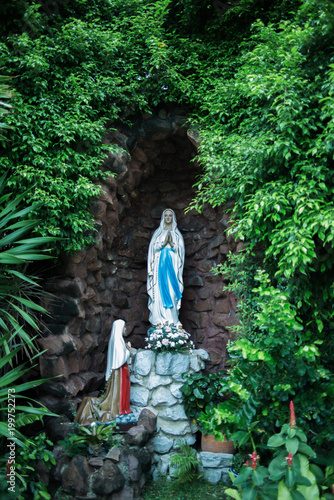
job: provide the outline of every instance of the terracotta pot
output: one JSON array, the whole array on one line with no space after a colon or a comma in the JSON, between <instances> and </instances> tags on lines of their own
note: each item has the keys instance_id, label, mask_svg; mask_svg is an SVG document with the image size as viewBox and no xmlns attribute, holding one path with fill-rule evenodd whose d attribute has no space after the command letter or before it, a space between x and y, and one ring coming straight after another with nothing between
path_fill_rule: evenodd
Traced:
<instances>
[{"instance_id":1,"label":"terracotta pot","mask_svg":"<svg viewBox=\"0 0 334 500\"><path fill-rule=\"evenodd\" d=\"M219 440L215 440L214 435L205 434L204 436L202 433L201 440L201 447L202 451L210 452L215 453L221 453L234 454L236 451L234 445L232 441L227 441L224 437L224 441Z\"/></svg>"}]
</instances>

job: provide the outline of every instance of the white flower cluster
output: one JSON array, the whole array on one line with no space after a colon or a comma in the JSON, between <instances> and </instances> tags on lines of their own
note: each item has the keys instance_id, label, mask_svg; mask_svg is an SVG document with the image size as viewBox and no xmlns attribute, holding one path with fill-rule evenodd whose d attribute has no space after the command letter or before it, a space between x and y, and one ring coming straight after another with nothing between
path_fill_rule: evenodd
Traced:
<instances>
[{"instance_id":1,"label":"white flower cluster","mask_svg":"<svg viewBox=\"0 0 334 500\"><path fill-rule=\"evenodd\" d=\"M181 324L176 325L166 323L163 325L159 325L149 328L147 338L145 338L148 344L145 348L161 352L182 352L194 348L193 341L189 340L190 334L183 329Z\"/></svg>"}]
</instances>

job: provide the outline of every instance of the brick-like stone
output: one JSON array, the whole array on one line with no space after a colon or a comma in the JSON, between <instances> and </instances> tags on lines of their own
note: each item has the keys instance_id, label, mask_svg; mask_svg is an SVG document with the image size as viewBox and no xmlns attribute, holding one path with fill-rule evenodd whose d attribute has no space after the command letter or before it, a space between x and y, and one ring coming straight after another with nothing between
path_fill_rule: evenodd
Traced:
<instances>
[{"instance_id":1,"label":"brick-like stone","mask_svg":"<svg viewBox=\"0 0 334 500\"><path fill-rule=\"evenodd\" d=\"M177 399L171 394L169 390L163 387L159 387L153 391L151 398L151 405L155 407L156 406L171 406L177 403Z\"/></svg>"},{"instance_id":2,"label":"brick-like stone","mask_svg":"<svg viewBox=\"0 0 334 500\"><path fill-rule=\"evenodd\" d=\"M184 409L184 405L178 404L174 405L174 406L163 409L159 412L159 416L167 420L179 421L183 420L187 420L188 418L185 413Z\"/></svg>"},{"instance_id":3,"label":"brick-like stone","mask_svg":"<svg viewBox=\"0 0 334 500\"><path fill-rule=\"evenodd\" d=\"M203 466L204 467L215 468L226 467L230 467L232 463L233 458L233 454L220 453L204 452L200 452L200 459Z\"/></svg>"},{"instance_id":4,"label":"brick-like stone","mask_svg":"<svg viewBox=\"0 0 334 500\"><path fill-rule=\"evenodd\" d=\"M153 362L154 355L153 351L144 350L139 352L138 352L136 356L135 361L133 368L133 372L138 375L145 376L149 374L151 370Z\"/></svg>"},{"instance_id":5,"label":"brick-like stone","mask_svg":"<svg viewBox=\"0 0 334 500\"><path fill-rule=\"evenodd\" d=\"M156 373L159 375L169 375L180 374L188 372L190 363L188 355L177 353L164 353L162 354L158 354L156 358Z\"/></svg>"},{"instance_id":6,"label":"brick-like stone","mask_svg":"<svg viewBox=\"0 0 334 500\"><path fill-rule=\"evenodd\" d=\"M149 395L149 391L143 387L137 386L133 386L135 387L131 387L130 398L130 402L135 405L145 407L148 403Z\"/></svg>"},{"instance_id":7,"label":"brick-like stone","mask_svg":"<svg viewBox=\"0 0 334 500\"><path fill-rule=\"evenodd\" d=\"M173 446L174 442L174 439L169 438L165 436L156 436L152 441L152 442L155 452L162 454L165 454L169 452Z\"/></svg>"}]
</instances>

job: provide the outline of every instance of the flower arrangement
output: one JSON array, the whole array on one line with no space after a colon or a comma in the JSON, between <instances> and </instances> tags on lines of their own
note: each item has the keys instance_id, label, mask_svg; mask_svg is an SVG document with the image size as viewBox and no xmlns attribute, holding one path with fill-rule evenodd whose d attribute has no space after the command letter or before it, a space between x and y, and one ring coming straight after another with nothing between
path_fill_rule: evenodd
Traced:
<instances>
[{"instance_id":1,"label":"flower arrangement","mask_svg":"<svg viewBox=\"0 0 334 500\"><path fill-rule=\"evenodd\" d=\"M152 326L148 331L148 335L145 340L146 340L148 344L145 348L158 352L184 352L193 349L194 345L190 339L190 334L183 329L181 324L175 325L166 323L163 325L159 324L156 326Z\"/></svg>"}]
</instances>

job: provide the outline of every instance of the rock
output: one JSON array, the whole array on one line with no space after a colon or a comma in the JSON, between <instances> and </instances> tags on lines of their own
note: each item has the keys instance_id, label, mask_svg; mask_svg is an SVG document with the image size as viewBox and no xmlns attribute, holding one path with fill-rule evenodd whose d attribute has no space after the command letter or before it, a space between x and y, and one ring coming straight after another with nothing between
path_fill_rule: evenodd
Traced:
<instances>
[{"instance_id":1,"label":"rock","mask_svg":"<svg viewBox=\"0 0 334 500\"><path fill-rule=\"evenodd\" d=\"M77 494L87 494L89 487L89 480L93 470L88 464L86 458L80 455L76 455L78 456L73 457L71 461L66 469L62 474L61 479L62 485L65 490L72 490L74 489Z\"/></svg>"},{"instance_id":2,"label":"rock","mask_svg":"<svg viewBox=\"0 0 334 500\"><path fill-rule=\"evenodd\" d=\"M130 454L128 457L128 461L127 461L129 469L129 477L131 481L139 481L142 472L141 467L141 465L138 459L134 455Z\"/></svg>"},{"instance_id":3,"label":"rock","mask_svg":"<svg viewBox=\"0 0 334 500\"><path fill-rule=\"evenodd\" d=\"M209 300L201 300L194 304L193 306L193 310L196 311L201 312L210 311L213 309L213 305L211 300L207 299Z\"/></svg>"},{"instance_id":4,"label":"rock","mask_svg":"<svg viewBox=\"0 0 334 500\"><path fill-rule=\"evenodd\" d=\"M143 407L147 405L149 397L149 391L143 387L139 387L133 386L135 387L131 387L130 400L131 404L132 404Z\"/></svg>"},{"instance_id":5,"label":"rock","mask_svg":"<svg viewBox=\"0 0 334 500\"><path fill-rule=\"evenodd\" d=\"M68 297L63 299L58 298L54 300L51 304L49 309L52 316L68 316L77 317L79 314L79 309L78 304L75 299Z\"/></svg>"},{"instance_id":6,"label":"rock","mask_svg":"<svg viewBox=\"0 0 334 500\"><path fill-rule=\"evenodd\" d=\"M88 464L93 467L102 467L104 462L103 458L101 457L94 457L88 460Z\"/></svg>"},{"instance_id":7,"label":"rock","mask_svg":"<svg viewBox=\"0 0 334 500\"><path fill-rule=\"evenodd\" d=\"M145 132L146 137L150 138L152 140L156 140L156 141L165 139L172 131L172 125L168 119L151 118L143 122L143 128Z\"/></svg>"},{"instance_id":8,"label":"rock","mask_svg":"<svg viewBox=\"0 0 334 500\"><path fill-rule=\"evenodd\" d=\"M189 367L190 362L188 356L183 354L177 353L159 353L156 358L156 373L160 375L170 375L181 374L189 371Z\"/></svg>"},{"instance_id":9,"label":"rock","mask_svg":"<svg viewBox=\"0 0 334 500\"><path fill-rule=\"evenodd\" d=\"M190 367L194 372L198 372L205 368L205 364L197 354L195 354L196 351L192 353L190 357Z\"/></svg>"},{"instance_id":10,"label":"rock","mask_svg":"<svg viewBox=\"0 0 334 500\"><path fill-rule=\"evenodd\" d=\"M106 495L110 494L119 490L123 487L125 483L125 479L118 466L111 461L110 460L106 460L103 466L97 473L93 478L92 485L92 489L95 494L100 495Z\"/></svg>"},{"instance_id":11,"label":"rock","mask_svg":"<svg viewBox=\"0 0 334 500\"><path fill-rule=\"evenodd\" d=\"M185 413L183 405L179 404L174 405L174 406L166 408L159 412L159 416L167 420L179 421L182 420L187 420L188 418Z\"/></svg>"},{"instance_id":12,"label":"rock","mask_svg":"<svg viewBox=\"0 0 334 500\"><path fill-rule=\"evenodd\" d=\"M191 273L184 281L184 285L187 287L199 287L204 286L204 282L202 278L199 274L195 273Z\"/></svg>"},{"instance_id":13,"label":"rock","mask_svg":"<svg viewBox=\"0 0 334 500\"><path fill-rule=\"evenodd\" d=\"M196 438L195 434L190 434L182 437L182 442L185 443L189 444L190 446L196 443ZM178 448L177 441L176 442L173 448L176 449ZM193 429L192 430L193 432Z\"/></svg>"},{"instance_id":14,"label":"rock","mask_svg":"<svg viewBox=\"0 0 334 500\"><path fill-rule=\"evenodd\" d=\"M222 314L228 314L230 311L231 307L230 303L228 299L224 299L226 300L220 300L216 302L215 309L216 312Z\"/></svg>"},{"instance_id":15,"label":"rock","mask_svg":"<svg viewBox=\"0 0 334 500\"><path fill-rule=\"evenodd\" d=\"M115 463L118 463L120 460L120 450L117 446L113 446L108 452L106 456L106 458L111 460Z\"/></svg>"},{"instance_id":16,"label":"rock","mask_svg":"<svg viewBox=\"0 0 334 500\"><path fill-rule=\"evenodd\" d=\"M222 467L230 467L232 463L233 458L233 454L220 453L204 452L200 452L200 457L203 467L215 468Z\"/></svg>"},{"instance_id":17,"label":"rock","mask_svg":"<svg viewBox=\"0 0 334 500\"><path fill-rule=\"evenodd\" d=\"M70 434L74 433L75 427L75 423L70 421L69 417L63 416L61 417L52 417L48 420L46 424L46 428L52 442L56 443L57 441L66 439Z\"/></svg>"},{"instance_id":18,"label":"rock","mask_svg":"<svg viewBox=\"0 0 334 500\"><path fill-rule=\"evenodd\" d=\"M158 425L161 429L161 430L167 434L169 434L175 436L181 436L191 432L191 428L188 421L179 421L181 422L175 421L162 419L161 417L158 417Z\"/></svg>"},{"instance_id":19,"label":"rock","mask_svg":"<svg viewBox=\"0 0 334 500\"><path fill-rule=\"evenodd\" d=\"M188 129L187 131L187 135L192 143L197 148L200 146L202 139L200 136L199 132L193 129Z\"/></svg>"},{"instance_id":20,"label":"rock","mask_svg":"<svg viewBox=\"0 0 334 500\"><path fill-rule=\"evenodd\" d=\"M171 449L174 443L174 439L171 439L165 436L156 436L152 441L154 449L157 453L164 454L168 453Z\"/></svg>"},{"instance_id":21,"label":"rock","mask_svg":"<svg viewBox=\"0 0 334 500\"><path fill-rule=\"evenodd\" d=\"M221 352L216 351L218 350L213 350L213 349L209 351L210 357L210 361L212 365L217 365L221 362L222 358Z\"/></svg>"},{"instance_id":22,"label":"rock","mask_svg":"<svg viewBox=\"0 0 334 500\"><path fill-rule=\"evenodd\" d=\"M114 493L109 497L108 495L107 500L133 500L134 498L134 488L130 486L124 486L124 488L118 492Z\"/></svg>"},{"instance_id":23,"label":"rock","mask_svg":"<svg viewBox=\"0 0 334 500\"><path fill-rule=\"evenodd\" d=\"M160 405L167 406L171 406L176 403L177 403L177 399L171 394L169 390L164 388L165 387L159 387L153 391L151 399L151 405L155 407L156 406Z\"/></svg>"},{"instance_id":24,"label":"rock","mask_svg":"<svg viewBox=\"0 0 334 500\"><path fill-rule=\"evenodd\" d=\"M143 426L145 425L137 425L136 427L132 427L125 435L125 439L127 443L131 446L144 446L147 442L150 436L150 432Z\"/></svg>"},{"instance_id":25,"label":"rock","mask_svg":"<svg viewBox=\"0 0 334 500\"><path fill-rule=\"evenodd\" d=\"M71 460L68 456L64 449L60 445L56 445L53 451L53 454L56 461L56 464L53 470L53 474L54 478L58 481L61 481L61 473L62 473L64 469L66 469L69 464Z\"/></svg>"},{"instance_id":26,"label":"rock","mask_svg":"<svg viewBox=\"0 0 334 500\"><path fill-rule=\"evenodd\" d=\"M151 411L148 409L143 409L139 416L137 425L143 425L152 435L156 430L157 416Z\"/></svg>"},{"instance_id":27,"label":"rock","mask_svg":"<svg viewBox=\"0 0 334 500\"><path fill-rule=\"evenodd\" d=\"M49 378L58 377L59 382L60 381L68 378L71 371L70 365L65 357L57 357L55 356L51 357L47 357L43 355L39 357L40 370L42 378Z\"/></svg>"},{"instance_id":28,"label":"rock","mask_svg":"<svg viewBox=\"0 0 334 500\"><path fill-rule=\"evenodd\" d=\"M216 484L222 479L222 475L223 471L221 469L207 468L200 468L199 466L199 470L203 475L203 479L211 483Z\"/></svg>"},{"instance_id":29,"label":"rock","mask_svg":"<svg viewBox=\"0 0 334 500\"><path fill-rule=\"evenodd\" d=\"M173 383L172 385L171 383L170 390L171 394L176 398L180 399L182 398L182 394L180 390L180 389L183 385L183 383Z\"/></svg>"},{"instance_id":30,"label":"rock","mask_svg":"<svg viewBox=\"0 0 334 500\"><path fill-rule=\"evenodd\" d=\"M137 353L133 369L134 374L139 374L137 375L145 376L149 374L152 366L153 362L154 353L151 351L145 350L147 351L141 351Z\"/></svg>"},{"instance_id":31,"label":"rock","mask_svg":"<svg viewBox=\"0 0 334 500\"><path fill-rule=\"evenodd\" d=\"M147 472L150 470L151 464L151 454L147 448L145 447L140 447L136 452L135 454L140 462L141 466L143 472Z\"/></svg>"},{"instance_id":32,"label":"rock","mask_svg":"<svg viewBox=\"0 0 334 500\"><path fill-rule=\"evenodd\" d=\"M84 281L79 278L75 278L73 279L67 279L51 281L47 283L46 287L47 291L54 293L60 293L71 297L78 298L82 296L85 292L86 285ZM81 256L83 261L85 255L84 252Z\"/></svg>"},{"instance_id":33,"label":"rock","mask_svg":"<svg viewBox=\"0 0 334 500\"><path fill-rule=\"evenodd\" d=\"M167 385L171 383L172 379L169 377L157 375L153 375L151 374L147 382L145 382L145 387L149 390L151 390L162 385Z\"/></svg>"}]
</instances>

